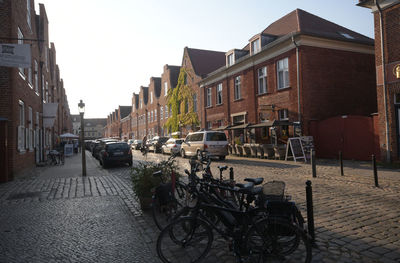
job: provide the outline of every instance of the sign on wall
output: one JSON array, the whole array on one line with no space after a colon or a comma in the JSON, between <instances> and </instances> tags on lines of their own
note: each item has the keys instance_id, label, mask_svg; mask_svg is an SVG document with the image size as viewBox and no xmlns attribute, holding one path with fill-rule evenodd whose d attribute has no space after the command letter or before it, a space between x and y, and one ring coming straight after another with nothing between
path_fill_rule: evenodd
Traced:
<instances>
[{"instance_id":1,"label":"sign on wall","mask_svg":"<svg viewBox=\"0 0 400 263\"><path fill-rule=\"evenodd\" d=\"M31 48L29 44L0 44L0 66L12 67L27 68L28 68L32 66L31 61Z\"/></svg>"}]
</instances>

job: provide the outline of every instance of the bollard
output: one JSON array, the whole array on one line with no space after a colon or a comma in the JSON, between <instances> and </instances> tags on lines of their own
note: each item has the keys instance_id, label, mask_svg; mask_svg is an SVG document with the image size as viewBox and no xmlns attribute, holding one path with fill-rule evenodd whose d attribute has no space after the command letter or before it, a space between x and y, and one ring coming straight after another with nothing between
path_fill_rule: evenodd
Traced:
<instances>
[{"instance_id":1,"label":"bollard","mask_svg":"<svg viewBox=\"0 0 400 263\"><path fill-rule=\"evenodd\" d=\"M229 172L230 180L233 181L234 181L234 176L233 167L230 167L229 169L230 171Z\"/></svg>"},{"instance_id":2,"label":"bollard","mask_svg":"<svg viewBox=\"0 0 400 263\"><path fill-rule=\"evenodd\" d=\"M311 157L311 161L312 171L312 175L315 179L317 177L316 170L315 152L314 151L312 148L310 153Z\"/></svg>"},{"instance_id":3,"label":"bollard","mask_svg":"<svg viewBox=\"0 0 400 263\"><path fill-rule=\"evenodd\" d=\"M340 167L341 176L344 176L343 166L343 162L342 151L339 151L339 155Z\"/></svg>"},{"instance_id":4,"label":"bollard","mask_svg":"<svg viewBox=\"0 0 400 263\"><path fill-rule=\"evenodd\" d=\"M307 212L307 216L308 232L311 237L311 242L314 243L315 243L315 231L314 224L313 205L312 188L311 184L312 184L310 180L307 180L306 183L306 198Z\"/></svg>"},{"instance_id":5,"label":"bollard","mask_svg":"<svg viewBox=\"0 0 400 263\"><path fill-rule=\"evenodd\" d=\"M372 156L372 161L373 171L375 183L375 187L379 187L378 181L378 177L376 163L376 158L374 154Z\"/></svg>"}]
</instances>

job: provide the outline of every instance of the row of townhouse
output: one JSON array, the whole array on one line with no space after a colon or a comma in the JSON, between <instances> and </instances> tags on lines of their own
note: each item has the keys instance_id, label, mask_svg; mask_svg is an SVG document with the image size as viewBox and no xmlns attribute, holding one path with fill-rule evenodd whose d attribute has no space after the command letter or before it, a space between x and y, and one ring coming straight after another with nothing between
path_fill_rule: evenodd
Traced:
<instances>
[{"instance_id":1,"label":"row of townhouse","mask_svg":"<svg viewBox=\"0 0 400 263\"><path fill-rule=\"evenodd\" d=\"M105 118L84 118L84 136L85 140L91 140L98 139L103 137L103 130L107 123L107 119ZM75 136L80 136L81 132L81 116L78 114L71 114L72 126L72 134L77 135Z\"/></svg>"},{"instance_id":2,"label":"row of townhouse","mask_svg":"<svg viewBox=\"0 0 400 263\"><path fill-rule=\"evenodd\" d=\"M45 159L46 151L53 148L57 143L61 134L72 130L69 107L63 81L60 77L60 71L56 61L56 51L54 43L49 43L48 18L43 4L39 4L39 14L35 13L35 4L33 0L2 0L0 4L0 44L30 44L31 52L31 66L26 68L17 68L0 66L0 175L0 182L5 182L11 180L23 172L32 168L38 163Z\"/></svg>"},{"instance_id":3,"label":"row of townhouse","mask_svg":"<svg viewBox=\"0 0 400 263\"><path fill-rule=\"evenodd\" d=\"M243 138L245 143L276 143L277 139L301 135L310 135L314 137L317 154L321 157L336 157L339 151L343 152L345 158L366 159L373 153L384 160L386 147L383 138L384 131L382 119L385 114L382 110L379 88L377 97L374 40L300 9L297 9L269 25L266 29L250 38L245 47L224 52L185 48L181 66L165 66L161 78L151 77L149 87L140 86L139 94L133 94L130 128L125 128L124 134L129 138L141 138L145 135L149 136L169 134L173 131L164 130L166 119L171 117L171 111L165 99L168 89L174 89L183 76L183 82L193 90L193 99L183 114L190 108L199 115L200 126L179 126L179 131L190 131L200 129L224 130L232 144L236 138ZM392 158L399 158L398 146L392 138ZM397 124L397 135L393 136L399 138L399 118ZM392 115L392 122L397 120ZM112 127L112 120L107 127Z\"/></svg>"}]
</instances>

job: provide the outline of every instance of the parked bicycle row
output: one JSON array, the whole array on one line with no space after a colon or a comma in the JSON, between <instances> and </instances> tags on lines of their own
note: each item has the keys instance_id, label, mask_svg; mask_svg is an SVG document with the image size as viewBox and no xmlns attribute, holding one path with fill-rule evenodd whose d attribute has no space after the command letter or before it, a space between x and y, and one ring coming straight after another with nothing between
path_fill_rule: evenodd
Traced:
<instances>
[{"instance_id":1,"label":"parked bicycle row","mask_svg":"<svg viewBox=\"0 0 400 263\"><path fill-rule=\"evenodd\" d=\"M215 178L210 169L211 163L210 155L206 151L201 151L199 157L190 159L191 170L185 170L187 177L181 176L175 171L175 161L172 155L164 164L165 169L156 172L152 175L160 179L161 184L153 189L152 206L153 218L157 226L161 230L157 242L157 253L162 262L199 262L205 259L211 248L215 234L226 240L226 245L233 254L237 262L311 262L312 255L310 238L306 231L305 223L300 211L294 202L290 201L291 197L284 194L285 182L279 181L263 182L263 178L246 178L244 183L236 183L231 172L229 180L224 178L224 171L228 170L228 166L218 166L219 172L219 178Z\"/></svg>"}]
</instances>

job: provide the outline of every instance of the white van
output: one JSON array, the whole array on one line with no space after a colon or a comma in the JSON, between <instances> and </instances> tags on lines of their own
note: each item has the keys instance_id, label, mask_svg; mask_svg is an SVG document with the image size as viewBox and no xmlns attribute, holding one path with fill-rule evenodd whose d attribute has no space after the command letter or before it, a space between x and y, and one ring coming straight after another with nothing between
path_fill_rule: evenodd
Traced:
<instances>
[{"instance_id":1,"label":"white van","mask_svg":"<svg viewBox=\"0 0 400 263\"><path fill-rule=\"evenodd\" d=\"M217 156L220 160L224 160L228 152L228 142L226 136L224 132L216 131L198 131L200 132L189 133L184 141L181 146L181 157L192 156L200 156L202 151L207 151L210 156Z\"/></svg>"}]
</instances>

